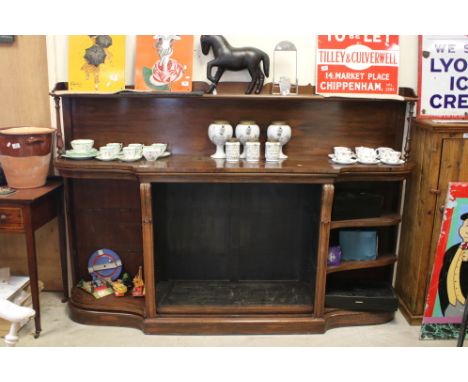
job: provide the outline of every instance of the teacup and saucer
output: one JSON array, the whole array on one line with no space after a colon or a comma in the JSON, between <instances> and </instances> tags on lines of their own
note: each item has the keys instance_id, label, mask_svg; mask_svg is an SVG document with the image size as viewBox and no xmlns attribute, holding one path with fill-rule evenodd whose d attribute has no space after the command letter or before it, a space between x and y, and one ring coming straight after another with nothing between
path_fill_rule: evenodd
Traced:
<instances>
[{"instance_id":1,"label":"teacup and saucer","mask_svg":"<svg viewBox=\"0 0 468 382\"><path fill-rule=\"evenodd\" d=\"M96 159L104 161L111 161L117 159L117 155L114 148L113 147L105 146L101 146L98 153Z\"/></svg>"},{"instance_id":2,"label":"teacup and saucer","mask_svg":"<svg viewBox=\"0 0 468 382\"><path fill-rule=\"evenodd\" d=\"M390 150L383 153L381 155L380 161L385 164L390 165L400 165L405 163L405 161L401 159L401 151Z\"/></svg>"},{"instance_id":3,"label":"teacup and saucer","mask_svg":"<svg viewBox=\"0 0 468 382\"><path fill-rule=\"evenodd\" d=\"M366 147L356 147L356 151L357 157L358 162L362 164L375 164L379 163L377 151L375 149Z\"/></svg>"},{"instance_id":4,"label":"teacup and saucer","mask_svg":"<svg viewBox=\"0 0 468 382\"><path fill-rule=\"evenodd\" d=\"M334 150L334 154L332 158L332 162L339 164L352 164L356 163L356 158L355 154L350 150L352 149L342 148L335 148Z\"/></svg>"},{"instance_id":5,"label":"teacup and saucer","mask_svg":"<svg viewBox=\"0 0 468 382\"><path fill-rule=\"evenodd\" d=\"M119 159L123 161L130 162L132 162L141 159L142 156L141 153L142 150L137 146L132 146L128 146L123 148L121 154L119 155Z\"/></svg>"}]
</instances>

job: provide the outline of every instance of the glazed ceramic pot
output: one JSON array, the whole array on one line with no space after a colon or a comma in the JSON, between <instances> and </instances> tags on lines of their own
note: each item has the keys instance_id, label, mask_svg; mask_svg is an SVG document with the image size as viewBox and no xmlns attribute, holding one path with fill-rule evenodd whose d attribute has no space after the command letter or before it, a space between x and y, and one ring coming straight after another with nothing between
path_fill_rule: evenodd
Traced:
<instances>
[{"instance_id":1,"label":"glazed ceramic pot","mask_svg":"<svg viewBox=\"0 0 468 382\"><path fill-rule=\"evenodd\" d=\"M276 121L271 123L267 130L267 136L269 141L277 141L281 144L280 155L280 159L286 159L287 157L283 152L283 147L291 138L291 127L284 122L280 121Z\"/></svg>"},{"instance_id":2,"label":"glazed ceramic pot","mask_svg":"<svg viewBox=\"0 0 468 382\"><path fill-rule=\"evenodd\" d=\"M240 142L243 146L243 150L241 154L240 158L245 158L246 154L245 143L248 141L258 141L260 134L260 129L258 125L253 121L242 121L236 126L235 133L236 137Z\"/></svg>"},{"instance_id":3,"label":"glazed ceramic pot","mask_svg":"<svg viewBox=\"0 0 468 382\"><path fill-rule=\"evenodd\" d=\"M209 125L208 134L209 138L216 146L216 150L215 154L211 155L211 158L216 159L225 159L226 155L224 151L224 145L226 141L232 138L233 133L233 129L231 125L226 121L216 121Z\"/></svg>"},{"instance_id":4,"label":"glazed ceramic pot","mask_svg":"<svg viewBox=\"0 0 468 382\"><path fill-rule=\"evenodd\" d=\"M0 129L0 162L3 168L6 178L8 186L12 188L23 189L40 187L45 184L51 158L52 142L52 138L56 131L55 129L38 127L17 127Z\"/></svg>"}]
</instances>

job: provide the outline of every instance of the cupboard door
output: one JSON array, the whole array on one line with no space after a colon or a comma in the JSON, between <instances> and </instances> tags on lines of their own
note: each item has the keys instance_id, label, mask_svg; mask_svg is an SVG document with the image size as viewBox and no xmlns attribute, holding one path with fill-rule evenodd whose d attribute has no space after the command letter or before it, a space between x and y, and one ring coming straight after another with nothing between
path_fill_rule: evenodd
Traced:
<instances>
[{"instance_id":1,"label":"cupboard door","mask_svg":"<svg viewBox=\"0 0 468 382\"><path fill-rule=\"evenodd\" d=\"M439 175L438 190L441 192L438 194L433 229L430 256L430 264L433 264L438 241L439 240L440 230L443 214L443 208L445 204L449 182L468 182L468 139L462 139L458 138L454 139L451 138L443 140L440 171Z\"/></svg>"}]
</instances>

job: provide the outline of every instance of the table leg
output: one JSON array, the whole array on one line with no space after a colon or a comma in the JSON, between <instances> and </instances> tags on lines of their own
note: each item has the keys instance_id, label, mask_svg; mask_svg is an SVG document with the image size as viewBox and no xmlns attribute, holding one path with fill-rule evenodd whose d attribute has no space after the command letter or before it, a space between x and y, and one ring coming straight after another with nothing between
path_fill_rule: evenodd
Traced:
<instances>
[{"instance_id":1,"label":"table leg","mask_svg":"<svg viewBox=\"0 0 468 382\"><path fill-rule=\"evenodd\" d=\"M58 214L59 243L60 249L60 255L62 275L62 282L64 294L62 302L66 302L69 298L68 281L68 275L67 252L65 226L64 200L64 191L62 187L59 191L59 197L57 198L58 208L57 210Z\"/></svg>"},{"instance_id":2,"label":"table leg","mask_svg":"<svg viewBox=\"0 0 468 382\"><path fill-rule=\"evenodd\" d=\"M27 251L27 259L30 282L33 309L35 310L35 326L36 330L35 334L35 338L38 338L41 331L40 310L38 279L37 261L36 254L36 248L34 232L32 225L31 218L31 211L29 209L25 209L26 231L25 231Z\"/></svg>"}]
</instances>

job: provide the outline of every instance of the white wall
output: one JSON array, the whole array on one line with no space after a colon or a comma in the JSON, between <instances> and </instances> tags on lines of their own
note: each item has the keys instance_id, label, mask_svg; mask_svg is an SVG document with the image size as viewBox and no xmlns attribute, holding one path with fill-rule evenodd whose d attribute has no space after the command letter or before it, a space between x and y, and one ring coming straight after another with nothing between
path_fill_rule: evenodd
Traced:
<instances>
[{"instance_id":1,"label":"white wall","mask_svg":"<svg viewBox=\"0 0 468 382\"><path fill-rule=\"evenodd\" d=\"M270 55L271 60L275 45L282 40L292 41L296 45L298 52L298 78L301 85L311 84L315 86L315 59L316 35L286 35L255 36L249 35L224 35L232 46L252 46L263 50ZM417 36L400 36L400 60L399 87L408 87L417 90L417 71L418 41ZM49 75L51 83L68 80L67 70L68 60L68 41L67 36L48 36L48 50L50 70ZM193 80L198 81L206 81L206 63L213 56L203 56L200 48L199 35L195 35ZM135 36L127 36L126 57L126 82L129 86L134 83L135 48ZM247 72L226 72L220 81L249 81L250 77ZM270 77L268 83L272 78L272 72L270 69Z\"/></svg>"}]
</instances>

